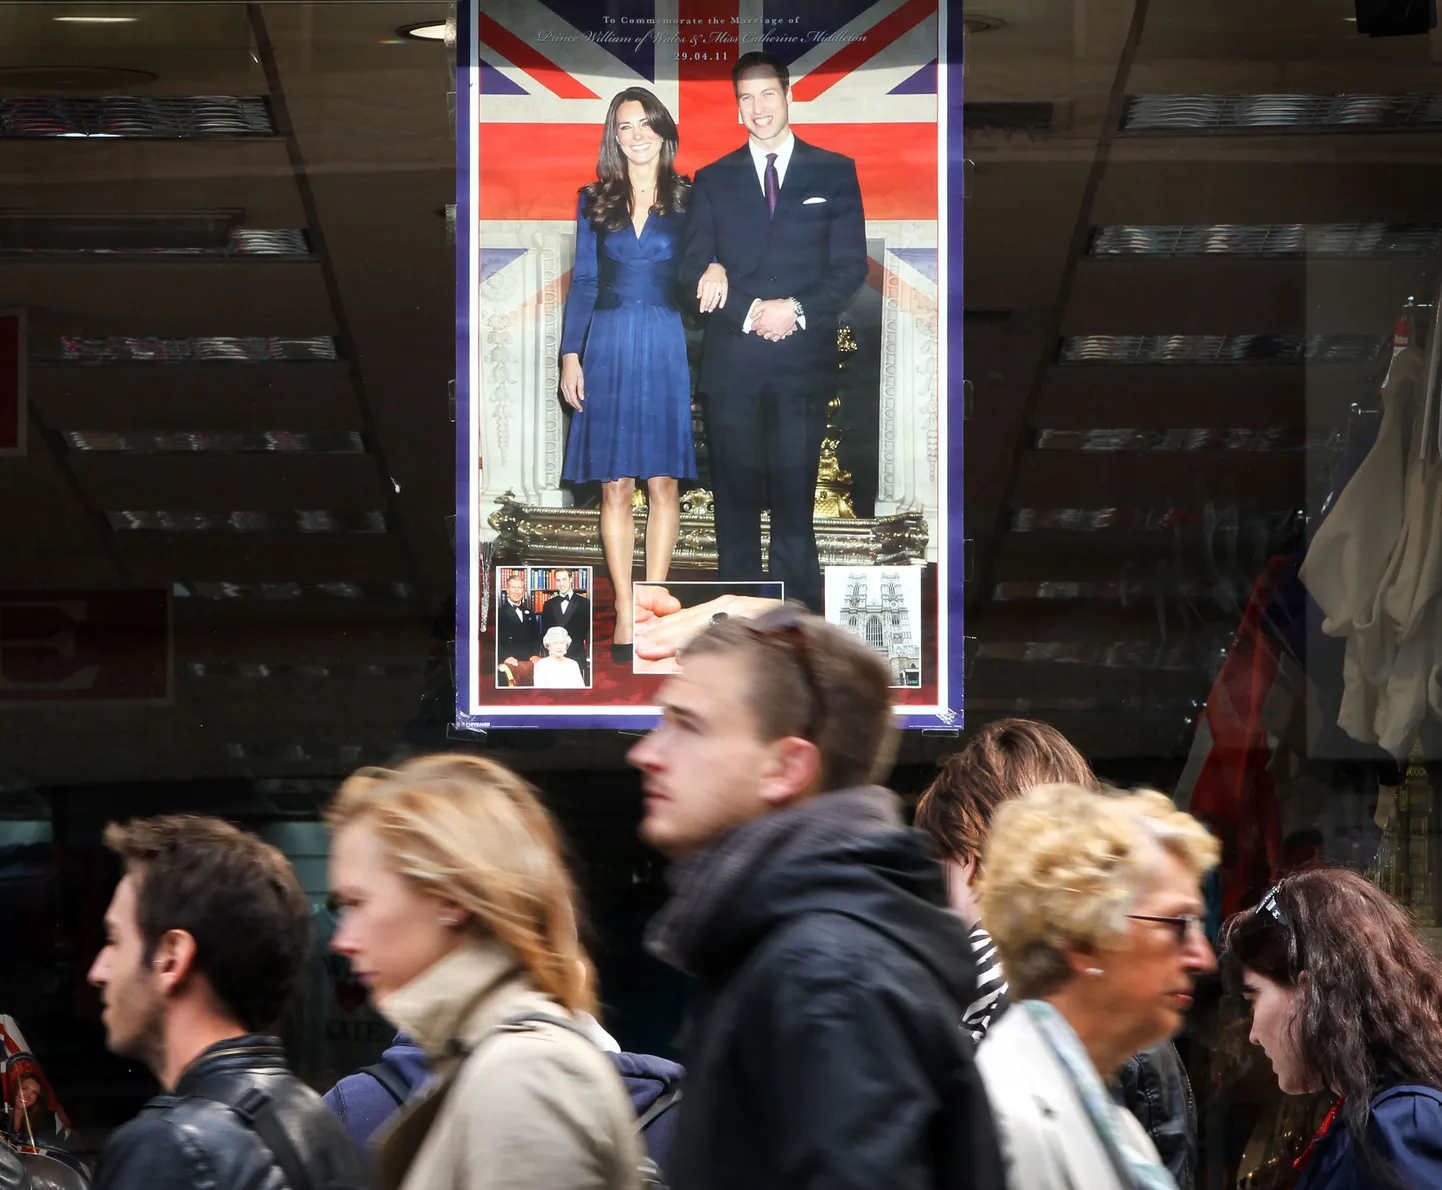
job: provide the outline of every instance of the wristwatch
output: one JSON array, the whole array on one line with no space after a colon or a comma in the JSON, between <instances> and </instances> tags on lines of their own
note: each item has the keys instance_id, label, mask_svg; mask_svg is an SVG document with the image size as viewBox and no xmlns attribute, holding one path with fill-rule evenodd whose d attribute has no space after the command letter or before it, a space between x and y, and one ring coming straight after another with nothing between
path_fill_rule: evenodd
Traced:
<instances>
[{"instance_id":1,"label":"wristwatch","mask_svg":"<svg viewBox=\"0 0 1442 1190\"><path fill-rule=\"evenodd\" d=\"M804 317L804 308L802 303L797 299L793 297L791 300L791 304L796 317L799 319Z\"/></svg>"}]
</instances>

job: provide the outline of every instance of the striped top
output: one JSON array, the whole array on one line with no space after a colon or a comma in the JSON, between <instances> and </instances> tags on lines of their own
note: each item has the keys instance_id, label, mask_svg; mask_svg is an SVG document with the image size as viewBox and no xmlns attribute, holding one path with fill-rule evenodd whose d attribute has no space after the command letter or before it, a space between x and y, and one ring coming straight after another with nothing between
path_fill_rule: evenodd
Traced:
<instances>
[{"instance_id":1,"label":"striped top","mask_svg":"<svg viewBox=\"0 0 1442 1190\"><path fill-rule=\"evenodd\" d=\"M995 944L985 929L978 925L971 931L969 938L977 968L977 996L964 1012L962 1025L970 1031L974 1043L981 1043L993 1021L1001 1015L1008 1003L1008 988Z\"/></svg>"}]
</instances>

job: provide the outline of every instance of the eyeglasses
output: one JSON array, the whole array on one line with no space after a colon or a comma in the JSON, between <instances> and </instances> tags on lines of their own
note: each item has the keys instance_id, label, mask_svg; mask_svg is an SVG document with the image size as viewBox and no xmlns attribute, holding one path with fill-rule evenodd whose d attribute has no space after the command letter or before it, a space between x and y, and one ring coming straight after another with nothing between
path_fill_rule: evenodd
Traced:
<instances>
[{"instance_id":1,"label":"eyeglasses","mask_svg":"<svg viewBox=\"0 0 1442 1190\"><path fill-rule=\"evenodd\" d=\"M804 625L810 614L802 604L787 602L779 608L745 622L748 628L759 635L777 638L788 645L803 675L809 694L809 707L802 738L815 743L817 733L825 718L826 704L820 683L811 658L810 643Z\"/></svg>"},{"instance_id":2,"label":"eyeglasses","mask_svg":"<svg viewBox=\"0 0 1442 1190\"><path fill-rule=\"evenodd\" d=\"M1179 947L1185 944L1189 937L1205 938L1204 922L1198 915L1186 914L1175 916L1161 916L1134 914L1128 914L1129 919L1161 923L1169 926L1174 933L1176 943Z\"/></svg>"}]
</instances>

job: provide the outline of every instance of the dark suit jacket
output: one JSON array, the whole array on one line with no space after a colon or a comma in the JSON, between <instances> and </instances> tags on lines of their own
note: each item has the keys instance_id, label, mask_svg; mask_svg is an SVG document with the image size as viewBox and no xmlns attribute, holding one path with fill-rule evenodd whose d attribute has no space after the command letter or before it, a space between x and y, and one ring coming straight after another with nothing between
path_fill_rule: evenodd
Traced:
<instances>
[{"instance_id":1,"label":"dark suit jacket","mask_svg":"<svg viewBox=\"0 0 1442 1190\"><path fill-rule=\"evenodd\" d=\"M701 273L716 259L728 270L727 305L708 315L699 388L710 394L754 390L764 381L784 375L788 383L817 388L834 382L837 317L868 276L863 207L854 160L813 146L797 138L772 218L747 144L699 171L690 194L684 246L679 272L682 293L693 299ZM806 328L775 344L741 330L753 300L796 297L805 309Z\"/></svg>"},{"instance_id":2,"label":"dark suit jacket","mask_svg":"<svg viewBox=\"0 0 1442 1190\"><path fill-rule=\"evenodd\" d=\"M587 647L591 629L591 604L585 596L573 592L565 615L561 611L561 600L559 595L552 595L543 606L541 616L541 635L543 640L547 628L559 626L566 630L572 639L566 655L584 667L588 664Z\"/></svg>"},{"instance_id":3,"label":"dark suit jacket","mask_svg":"<svg viewBox=\"0 0 1442 1190\"><path fill-rule=\"evenodd\" d=\"M501 662L508 657L515 657L519 662L542 653L539 620L535 613L523 608L522 615L518 618L515 609L503 595L499 607L497 619L497 661Z\"/></svg>"}]
</instances>

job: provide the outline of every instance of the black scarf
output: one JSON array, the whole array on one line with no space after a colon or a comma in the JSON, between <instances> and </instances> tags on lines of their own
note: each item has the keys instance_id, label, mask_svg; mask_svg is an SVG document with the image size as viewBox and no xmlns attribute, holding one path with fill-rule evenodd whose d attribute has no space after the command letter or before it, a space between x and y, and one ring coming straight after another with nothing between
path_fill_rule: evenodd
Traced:
<instances>
[{"instance_id":1,"label":"black scarf","mask_svg":"<svg viewBox=\"0 0 1442 1190\"><path fill-rule=\"evenodd\" d=\"M798 805L740 825L696 853L674 864L667 876L675 895L652 921L646 935L646 948L655 956L688 974L694 974L692 961L697 941L705 936L714 919L732 906L738 893L764 871L805 853L879 834L903 826L897 795L877 785L817 794Z\"/></svg>"}]
</instances>

